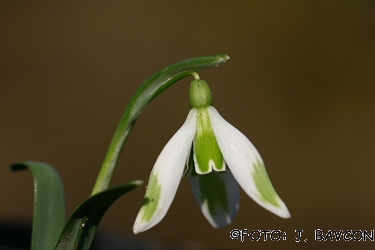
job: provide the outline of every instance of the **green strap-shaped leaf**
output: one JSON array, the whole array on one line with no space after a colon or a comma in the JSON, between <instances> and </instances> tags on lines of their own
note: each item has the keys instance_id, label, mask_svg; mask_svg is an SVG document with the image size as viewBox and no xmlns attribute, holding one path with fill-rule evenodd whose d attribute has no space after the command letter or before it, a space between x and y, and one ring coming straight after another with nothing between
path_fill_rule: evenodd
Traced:
<instances>
[{"instance_id":1,"label":"green strap-shaped leaf","mask_svg":"<svg viewBox=\"0 0 375 250\"><path fill-rule=\"evenodd\" d=\"M116 187L105 190L90 197L78 206L69 219L65 226L55 249L76 250L74 249L84 250L89 249L100 221L106 211L119 197L142 184L142 181L132 181L134 182L129 182Z\"/></svg>"},{"instance_id":2,"label":"green strap-shaped leaf","mask_svg":"<svg viewBox=\"0 0 375 250\"><path fill-rule=\"evenodd\" d=\"M193 75L200 71L214 67L228 60L230 57L224 54L219 55L205 56L188 59L164 68L153 75L144 82L133 96L122 117L110 145L92 192L94 194L104 190L108 187L112 174L122 147L132 128L136 120L142 111L149 102L163 91L179 80L187 76Z\"/></svg>"},{"instance_id":3,"label":"green strap-shaped leaf","mask_svg":"<svg viewBox=\"0 0 375 250\"><path fill-rule=\"evenodd\" d=\"M22 162L11 165L11 170L15 171L29 169L32 173L34 180L34 211L32 233L31 249L42 250L50 250L54 248L65 223L65 212L64 189L60 177L53 167L45 163L39 162Z\"/></svg>"}]
</instances>

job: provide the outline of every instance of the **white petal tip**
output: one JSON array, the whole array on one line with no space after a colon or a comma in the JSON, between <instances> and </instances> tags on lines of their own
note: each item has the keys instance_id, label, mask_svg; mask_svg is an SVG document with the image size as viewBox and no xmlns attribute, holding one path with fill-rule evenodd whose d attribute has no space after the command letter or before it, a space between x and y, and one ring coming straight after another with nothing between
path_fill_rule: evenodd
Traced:
<instances>
[{"instance_id":1,"label":"white petal tip","mask_svg":"<svg viewBox=\"0 0 375 250\"><path fill-rule=\"evenodd\" d=\"M289 213L288 209L283 201L279 199L278 204L280 206L275 206L271 205L268 203L261 203L260 205L272 213L282 218L286 219L291 218L291 214Z\"/></svg>"},{"instance_id":2,"label":"white petal tip","mask_svg":"<svg viewBox=\"0 0 375 250\"><path fill-rule=\"evenodd\" d=\"M139 223L135 223L133 227L133 232L135 235L139 233L143 232L146 230L144 228L140 228L138 224Z\"/></svg>"},{"instance_id":3,"label":"white petal tip","mask_svg":"<svg viewBox=\"0 0 375 250\"><path fill-rule=\"evenodd\" d=\"M279 211L281 212L277 215L282 218L287 219L291 218L291 215L286 207L285 208L285 209L281 211Z\"/></svg>"},{"instance_id":4,"label":"white petal tip","mask_svg":"<svg viewBox=\"0 0 375 250\"><path fill-rule=\"evenodd\" d=\"M148 222L143 222L139 219L141 218L140 215L138 215L133 227L133 233L136 234L143 232L147 230L153 226Z\"/></svg>"},{"instance_id":5,"label":"white petal tip","mask_svg":"<svg viewBox=\"0 0 375 250\"><path fill-rule=\"evenodd\" d=\"M281 213L277 214L275 214L284 219L288 219L291 218L291 213L290 215L289 211L282 211Z\"/></svg>"},{"instance_id":6,"label":"white petal tip","mask_svg":"<svg viewBox=\"0 0 375 250\"><path fill-rule=\"evenodd\" d=\"M150 229L159 223L162 218L158 217L158 216L151 218L151 220L147 221L143 221L142 218L143 216L139 213L133 226L133 233L136 234L144 232Z\"/></svg>"}]
</instances>

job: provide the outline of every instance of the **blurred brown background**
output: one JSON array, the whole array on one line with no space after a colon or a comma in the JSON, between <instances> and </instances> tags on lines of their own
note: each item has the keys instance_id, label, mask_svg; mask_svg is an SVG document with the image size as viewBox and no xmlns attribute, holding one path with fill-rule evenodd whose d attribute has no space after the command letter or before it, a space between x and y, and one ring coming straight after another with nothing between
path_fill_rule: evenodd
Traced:
<instances>
[{"instance_id":1,"label":"blurred brown background","mask_svg":"<svg viewBox=\"0 0 375 250\"><path fill-rule=\"evenodd\" d=\"M89 194L117 124L132 94L144 80L163 67L190 57L226 53L232 58L221 66L200 73L201 77L209 83L214 95L215 106L226 119L249 137L261 154L275 188L290 210L292 218L288 220L281 219L261 208L241 191L241 203L238 215L230 226L216 231L205 220L194 200L187 179L183 179L171 208L160 224L134 238L180 243L195 247L204 246L223 249L275 248L286 249L300 248L313 249L374 249L375 242L314 242L314 230L375 230L375 97L375 1L333 1L183 1L135 1L68 3L46 3L40 4L11 1L0 1L0 200L0 221L31 221L33 201L32 177L29 172L11 173L8 168L11 163L23 160L45 161L57 168L64 182L67 202L67 216ZM124 149L111 185L137 179L147 180L155 160L165 144L183 123L188 112L188 85L191 79L184 79L151 102L139 118ZM145 190L143 186L119 199L103 218L100 229L130 237L133 223L142 202ZM253 242L248 238L243 243L228 237L232 228L283 230L288 239L278 242L265 241ZM294 243L295 230L303 230L307 243Z\"/></svg>"}]
</instances>

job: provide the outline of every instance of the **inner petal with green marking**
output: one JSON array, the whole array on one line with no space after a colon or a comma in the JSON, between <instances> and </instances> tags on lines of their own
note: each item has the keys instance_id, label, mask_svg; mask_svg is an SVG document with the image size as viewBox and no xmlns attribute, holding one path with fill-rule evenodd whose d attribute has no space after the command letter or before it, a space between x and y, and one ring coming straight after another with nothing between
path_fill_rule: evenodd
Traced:
<instances>
[{"instance_id":1,"label":"inner petal with green marking","mask_svg":"<svg viewBox=\"0 0 375 250\"><path fill-rule=\"evenodd\" d=\"M194 156L195 170L197 174L205 174L210 173L213 169L216 171L225 171L225 162L222 155L217 143L214 133L212 129L210 120L207 108L201 108L197 110L197 121L196 134L194 140Z\"/></svg>"}]
</instances>

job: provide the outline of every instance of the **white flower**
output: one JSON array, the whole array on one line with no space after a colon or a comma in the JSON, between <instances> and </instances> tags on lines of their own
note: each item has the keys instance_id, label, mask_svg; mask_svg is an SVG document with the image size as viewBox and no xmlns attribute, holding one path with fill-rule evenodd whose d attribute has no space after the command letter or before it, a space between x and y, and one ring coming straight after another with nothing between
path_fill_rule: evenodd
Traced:
<instances>
[{"instance_id":1,"label":"white flower","mask_svg":"<svg viewBox=\"0 0 375 250\"><path fill-rule=\"evenodd\" d=\"M211 93L207 84L201 80L193 80L190 89L190 103L192 107L184 124L167 143L158 158L151 173L143 204L134 224L133 230L135 234L149 229L159 223L167 212L173 200L184 171L185 164L187 164L191 187L195 198L201 208L202 212L213 227L221 227L230 223L238 211L239 205L239 191L237 183L241 186L245 193L261 206L273 213L283 218L290 218L290 214L286 206L276 193L268 177L263 161L258 152L247 137L226 121L221 116L212 105ZM190 152L192 156L194 164L189 164Z\"/></svg>"}]
</instances>

